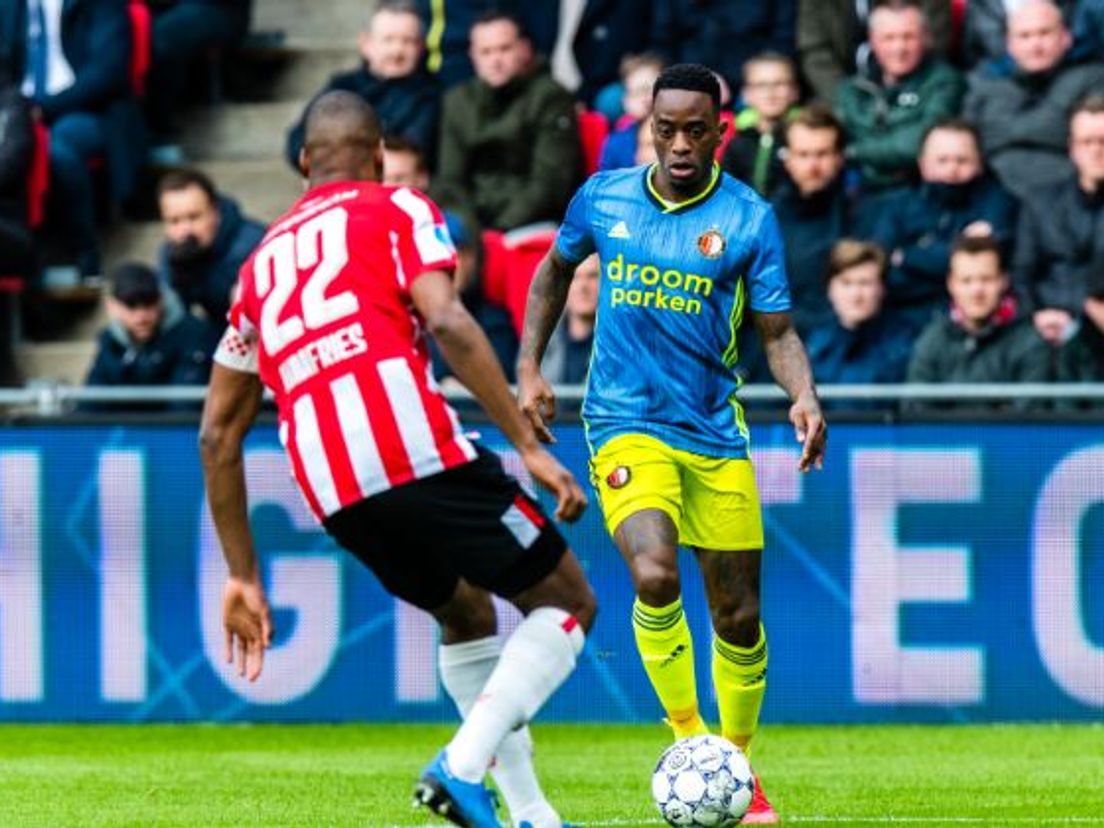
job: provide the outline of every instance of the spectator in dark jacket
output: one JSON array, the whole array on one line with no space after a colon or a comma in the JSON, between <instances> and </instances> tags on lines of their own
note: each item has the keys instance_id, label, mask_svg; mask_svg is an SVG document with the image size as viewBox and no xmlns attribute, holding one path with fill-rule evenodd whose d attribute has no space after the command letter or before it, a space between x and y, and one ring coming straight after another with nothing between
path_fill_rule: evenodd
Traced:
<instances>
[{"instance_id":1,"label":"spectator in dark jacket","mask_svg":"<svg viewBox=\"0 0 1104 828\"><path fill-rule=\"evenodd\" d=\"M0 274L8 276L28 276L32 266L32 252L31 235L27 223L27 178L34 151L31 108L14 84L5 84L0 78Z\"/></svg>"},{"instance_id":2,"label":"spectator in dark jacket","mask_svg":"<svg viewBox=\"0 0 1104 828\"><path fill-rule=\"evenodd\" d=\"M721 164L726 172L751 186L762 196L769 198L785 176L781 158L786 121L795 115L800 91L796 68L790 57L776 53L760 53L745 63L742 96L745 106L735 118L735 134L725 150Z\"/></svg>"},{"instance_id":3,"label":"spectator in dark jacket","mask_svg":"<svg viewBox=\"0 0 1104 828\"><path fill-rule=\"evenodd\" d=\"M399 0L388 0L374 11L359 38L359 45L363 63L359 69L333 76L319 95L335 90L349 91L360 96L374 108L386 133L402 136L420 146L432 166L437 147L437 137L440 109L440 87L438 81L426 72L422 65L425 43L420 20L412 4ZM286 150L288 162L298 171L308 104L301 118L288 132Z\"/></svg>"},{"instance_id":4,"label":"spectator in dark jacket","mask_svg":"<svg viewBox=\"0 0 1104 828\"><path fill-rule=\"evenodd\" d=\"M583 80L575 95L594 109L597 94L605 87L618 80L622 60L629 55L640 54L649 49L653 12L652 3L642 3L637 0L585 0L585 5L573 41L574 56Z\"/></svg>"},{"instance_id":5,"label":"spectator in dark jacket","mask_svg":"<svg viewBox=\"0 0 1104 828\"><path fill-rule=\"evenodd\" d=\"M438 172L433 192L443 206L454 208L483 228L508 229L539 221L559 221L581 173L581 156L573 97L550 77L541 62L531 65L530 52L519 24L513 17L496 12L478 20L471 31L472 57L478 77L450 90L444 99Z\"/></svg>"},{"instance_id":6,"label":"spectator in dark jacket","mask_svg":"<svg viewBox=\"0 0 1104 828\"><path fill-rule=\"evenodd\" d=\"M72 0L47 6L33 0L11 0L0 5L0 62L15 78L22 78L22 93L33 101L51 132L50 159L52 216L63 228L75 264L71 278L100 276L101 264L96 228L96 207L90 162L97 158L105 159L112 200L119 204L130 195L145 149L144 122L131 90L128 70L130 55L130 24L125 4L119 0ZM36 19L29 20L28 8L34 8ZM60 39L51 38L49 33L59 31Z\"/></svg>"},{"instance_id":7,"label":"spectator in dark jacket","mask_svg":"<svg viewBox=\"0 0 1104 828\"><path fill-rule=\"evenodd\" d=\"M1028 0L1009 17L1008 45L1009 59L981 66L971 76L962 115L979 128L987 162L1005 187L1020 200L1034 200L1037 190L1072 173L1067 150L1069 117L1076 103L1090 93L1104 88L1104 65L1095 62L1076 66L1066 60L1073 40L1057 8L1046 0Z\"/></svg>"},{"instance_id":8,"label":"spectator in dark jacket","mask_svg":"<svg viewBox=\"0 0 1104 828\"><path fill-rule=\"evenodd\" d=\"M797 44L802 74L817 98L826 103L833 102L839 83L849 76L867 71L870 52L866 39L869 14L879 3L875 0L799 0ZM950 46L952 23L950 0L921 0L920 4L930 33L932 50L937 55L946 56Z\"/></svg>"},{"instance_id":9,"label":"spectator in dark jacket","mask_svg":"<svg viewBox=\"0 0 1104 828\"><path fill-rule=\"evenodd\" d=\"M809 332L804 339L817 383L895 383L904 381L913 338L884 309L886 265L885 253L877 244L842 238L832 249L827 264L827 292L833 313L832 319Z\"/></svg>"},{"instance_id":10,"label":"spectator in dark jacket","mask_svg":"<svg viewBox=\"0 0 1104 828\"><path fill-rule=\"evenodd\" d=\"M236 202L217 193L211 180L196 170L183 170L166 174L159 183L158 199L165 236L159 255L159 273L163 281L178 293L186 308L200 310L212 331L219 335L225 327L231 294L241 266L264 236L264 226L243 216Z\"/></svg>"},{"instance_id":11,"label":"spectator in dark jacket","mask_svg":"<svg viewBox=\"0 0 1104 828\"><path fill-rule=\"evenodd\" d=\"M999 244L991 237L961 237L952 251L948 287L952 302L950 314L934 319L917 340L908 372L909 382L938 383L999 383L1044 382L1052 378L1051 351L1028 319L1017 315L1014 301L1008 293L1008 279L1004 272ZM1019 402L1016 407L1032 407Z\"/></svg>"},{"instance_id":12,"label":"spectator in dark jacket","mask_svg":"<svg viewBox=\"0 0 1104 828\"><path fill-rule=\"evenodd\" d=\"M176 125L173 118L179 109L181 96L186 85L188 71L197 60L213 49L226 49L239 43L249 29L251 0L156 0L150 4L153 15L151 38L150 72L146 84L146 112L153 134L153 143L162 144L171 141Z\"/></svg>"},{"instance_id":13,"label":"spectator in dark jacket","mask_svg":"<svg viewBox=\"0 0 1104 828\"><path fill-rule=\"evenodd\" d=\"M929 55L930 38L922 11L913 0L892 0L872 11L870 19L870 44L874 60L867 70L844 81L837 90L835 109L848 135L847 157L859 167L864 188L872 192L910 183L923 134L933 124L957 113L964 87L961 76L946 63Z\"/></svg>"},{"instance_id":14,"label":"spectator in dark jacket","mask_svg":"<svg viewBox=\"0 0 1104 828\"><path fill-rule=\"evenodd\" d=\"M846 235L850 228L850 209L842 178L844 164L842 127L826 107L814 104L804 109L787 124L784 134L785 145L784 164L787 177L772 198L785 244L786 267L792 296L794 321L800 331L806 333L830 315L824 287L824 274L829 252L836 241Z\"/></svg>"},{"instance_id":15,"label":"spectator in dark jacket","mask_svg":"<svg viewBox=\"0 0 1104 828\"><path fill-rule=\"evenodd\" d=\"M1101 60L1104 56L1104 0L1080 0L1076 4L1076 15L1074 19L1073 31L1075 42L1075 52L1078 58Z\"/></svg>"},{"instance_id":16,"label":"spectator in dark jacket","mask_svg":"<svg viewBox=\"0 0 1104 828\"><path fill-rule=\"evenodd\" d=\"M1032 315L1037 330L1051 345L1059 345L1072 336L1091 285L1104 274L1104 95L1093 95L1076 107L1070 122L1069 154L1077 174L1035 191L1023 204L1016 242L1013 276L1024 310Z\"/></svg>"},{"instance_id":17,"label":"spectator in dark jacket","mask_svg":"<svg viewBox=\"0 0 1104 828\"><path fill-rule=\"evenodd\" d=\"M97 351L85 384L97 386L204 385L211 369L211 357L217 342L208 328L185 312L152 270L141 264L126 264L118 266L113 275L107 306L110 324L99 336Z\"/></svg>"},{"instance_id":18,"label":"spectator in dark jacket","mask_svg":"<svg viewBox=\"0 0 1104 828\"><path fill-rule=\"evenodd\" d=\"M789 56L795 53L797 0L773 0L769 3L758 0L655 0L651 46L671 63L700 63L718 72L733 90L741 83L743 64L752 56L763 51L775 51Z\"/></svg>"},{"instance_id":19,"label":"spectator in dark jacket","mask_svg":"<svg viewBox=\"0 0 1104 828\"><path fill-rule=\"evenodd\" d=\"M950 118L933 126L925 136L918 162L922 183L900 193L881 204L872 236L890 255L890 266L888 282L889 302L905 322L918 330L927 324L933 314L944 310L947 305L946 281L951 247L960 234L993 236L1009 254L1017 205L996 180L986 174L982 163L977 133L968 122Z\"/></svg>"},{"instance_id":20,"label":"spectator in dark jacket","mask_svg":"<svg viewBox=\"0 0 1104 828\"><path fill-rule=\"evenodd\" d=\"M1006 0L970 0L966 4L961 47L962 64L971 69L980 64L1001 58L1006 54L1006 35L1009 4ZM1077 0L1059 0L1055 3L1062 9L1065 18L1069 20L1078 4ZM1086 0L1081 0L1082 5L1086 5Z\"/></svg>"},{"instance_id":21,"label":"spectator in dark jacket","mask_svg":"<svg viewBox=\"0 0 1104 828\"><path fill-rule=\"evenodd\" d=\"M1099 296L1091 296L1085 299L1082 321L1078 333L1060 349L1058 356L1057 379L1064 382L1083 382L1104 383L1104 277L1102 280Z\"/></svg>"}]
</instances>

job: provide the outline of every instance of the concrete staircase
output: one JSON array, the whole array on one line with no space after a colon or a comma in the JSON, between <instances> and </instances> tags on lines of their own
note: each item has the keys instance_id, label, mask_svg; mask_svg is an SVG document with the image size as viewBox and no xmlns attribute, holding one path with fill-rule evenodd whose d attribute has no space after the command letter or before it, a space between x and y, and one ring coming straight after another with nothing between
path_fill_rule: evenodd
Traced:
<instances>
[{"instance_id":1,"label":"concrete staircase","mask_svg":"<svg viewBox=\"0 0 1104 828\"><path fill-rule=\"evenodd\" d=\"M268 223L280 215L303 191L300 179L283 158L286 129L300 114L307 100L316 93L333 73L357 66L356 37L372 4L359 0L254 0L253 32L284 32L284 38L276 45L254 46L226 57L222 71L231 78L239 69L250 76L250 88L260 89L256 99L233 100L192 111L181 142L190 161L210 175L219 189L238 200L247 215ZM97 306L68 328L62 341L23 344L18 358L26 379L47 379L76 385L82 382L95 351L93 340L106 321L102 306ZM120 261L131 260L154 263L162 232L157 222L121 222L108 231L104 239L105 266L108 272Z\"/></svg>"}]
</instances>

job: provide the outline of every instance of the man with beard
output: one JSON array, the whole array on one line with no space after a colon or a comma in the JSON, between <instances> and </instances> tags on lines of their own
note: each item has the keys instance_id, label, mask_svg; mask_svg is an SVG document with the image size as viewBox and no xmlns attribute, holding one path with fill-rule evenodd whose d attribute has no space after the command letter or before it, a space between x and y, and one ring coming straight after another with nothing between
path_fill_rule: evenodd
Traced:
<instances>
[{"instance_id":1,"label":"man with beard","mask_svg":"<svg viewBox=\"0 0 1104 828\"><path fill-rule=\"evenodd\" d=\"M1010 245L1017 205L996 180L987 174L982 163L977 133L971 125L958 119L948 119L937 124L925 135L918 162L922 182L884 203L873 225L873 238L889 253L888 303L900 313L905 323L918 330L929 321L934 312L944 310L947 302L946 281L951 247L959 235L991 236L1006 249Z\"/></svg>"},{"instance_id":2,"label":"man with beard","mask_svg":"<svg viewBox=\"0 0 1104 828\"><path fill-rule=\"evenodd\" d=\"M167 173L158 185L158 201L166 239L160 250L158 268L162 280L176 291L189 310L200 310L217 334L223 330L239 268L264 236L264 225L243 215L236 201L218 193L208 177L197 170L181 170Z\"/></svg>"}]
</instances>

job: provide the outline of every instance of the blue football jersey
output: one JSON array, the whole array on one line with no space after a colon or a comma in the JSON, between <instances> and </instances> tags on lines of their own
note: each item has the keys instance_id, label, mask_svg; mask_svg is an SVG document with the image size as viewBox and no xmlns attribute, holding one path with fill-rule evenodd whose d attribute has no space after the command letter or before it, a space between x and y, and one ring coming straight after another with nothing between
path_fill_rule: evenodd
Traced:
<instances>
[{"instance_id":1,"label":"blue football jersey","mask_svg":"<svg viewBox=\"0 0 1104 828\"><path fill-rule=\"evenodd\" d=\"M596 173L575 193L557 237L556 248L565 261L578 263L597 250L601 265L598 317L582 415L592 451L620 434L641 433L660 439L674 448L718 457L747 457L748 436L741 406L736 397L737 333L747 308L757 312L785 312L790 306L782 243L773 209L749 188L714 167L711 184L699 197L677 204L668 203L653 189L650 166Z\"/></svg>"}]
</instances>

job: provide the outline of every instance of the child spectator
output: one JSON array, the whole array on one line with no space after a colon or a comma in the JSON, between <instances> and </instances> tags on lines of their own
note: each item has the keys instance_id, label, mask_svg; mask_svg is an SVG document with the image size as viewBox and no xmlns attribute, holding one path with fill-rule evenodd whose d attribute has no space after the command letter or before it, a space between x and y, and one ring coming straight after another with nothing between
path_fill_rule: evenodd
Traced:
<instances>
[{"instance_id":1,"label":"child spectator","mask_svg":"<svg viewBox=\"0 0 1104 828\"><path fill-rule=\"evenodd\" d=\"M624 92L622 97L623 115L617 125L617 129L608 136L602 150L599 162L599 170L607 170L628 167L647 162L648 158L641 158L641 149L651 146L649 121L652 109L653 87L656 79L663 68L663 60L657 55L647 53L627 57L622 61L621 74ZM641 134L647 133L647 141Z\"/></svg>"}]
</instances>

